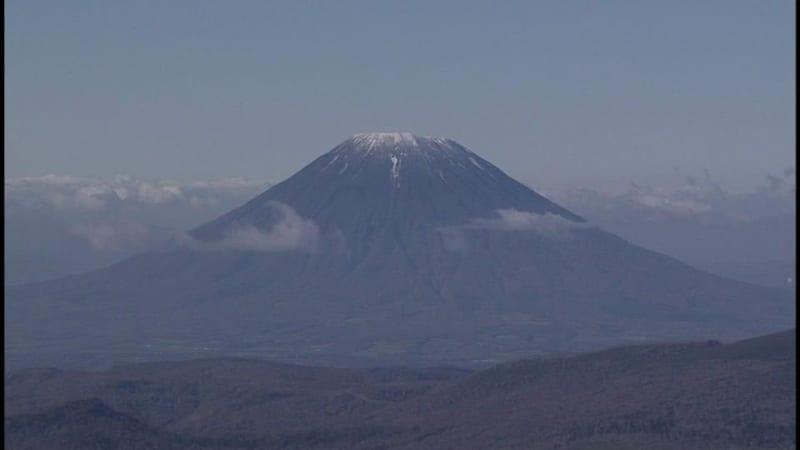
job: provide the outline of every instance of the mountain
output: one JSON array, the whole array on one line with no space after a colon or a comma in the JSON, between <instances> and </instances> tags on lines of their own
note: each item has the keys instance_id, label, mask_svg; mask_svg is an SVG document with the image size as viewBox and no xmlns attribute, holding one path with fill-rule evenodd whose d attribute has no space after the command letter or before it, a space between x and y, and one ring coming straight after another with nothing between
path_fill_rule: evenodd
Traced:
<instances>
[{"instance_id":1,"label":"mountain","mask_svg":"<svg viewBox=\"0 0 800 450\"><path fill-rule=\"evenodd\" d=\"M187 445L191 442L154 429L134 418L116 411L97 398L89 398L67 403L40 413L17 416L5 420L4 444L6 448L48 450L77 450L91 448L107 448L112 441L115 448L187 449L203 447Z\"/></svg>"},{"instance_id":2,"label":"mountain","mask_svg":"<svg viewBox=\"0 0 800 450\"><path fill-rule=\"evenodd\" d=\"M483 364L554 351L579 351L627 342L698 338L737 339L794 325L793 295L726 279L697 270L677 260L634 245L599 228L521 184L484 159L451 139L421 137L408 133L368 133L353 136L244 205L175 239L168 245L98 271L53 281L6 288L6 362L12 366L103 367L115 362L234 355L339 365L414 364Z\"/></svg>"},{"instance_id":3,"label":"mountain","mask_svg":"<svg viewBox=\"0 0 800 450\"><path fill-rule=\"evenodd\" d=\"M552 448L578 450L627 449L788 449L796 446L796 331L792 330L728 344L712 341L619 347L592 353L517 361L474 372L443 368L411 369L347 369L308 367L242 359L212 359L122 366L101 372L79 372L43 369L17 371L5 376L5 441L7 448L101 448L332 449L483 449Z\"/></svg>"}]
</instances>

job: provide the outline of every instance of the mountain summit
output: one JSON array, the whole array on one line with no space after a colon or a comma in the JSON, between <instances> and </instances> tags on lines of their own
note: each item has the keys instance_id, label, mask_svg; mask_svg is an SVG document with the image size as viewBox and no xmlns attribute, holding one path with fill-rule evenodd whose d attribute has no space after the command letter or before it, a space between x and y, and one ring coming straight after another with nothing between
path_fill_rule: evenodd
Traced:
<instances>
[{"instance_id":1,"label":"mountain summit","mask_svg":"<svg viewBox=\"0 0 800 450\"><path fill-rule=\"evenodd\" d=\"M378 230L389 228L401 233L413 229L463 225L473 219L493 217L501 210L517 210L537 214L551 214L572 222L583 222L582 218L555 204L507 175L502 171L465 147L450 139L418 136L408 133L364 133L354 135L318 158L297 173L234 211L191 232L193 236L203 240L220 239L231 226L244 223L264 229L273 226L276 218L264 210L275 212L274 204L288 205L300 215L328 228L336 228L350 238L360 229Z\"/></svg>"},{"instance_id":2,"label":"mountain summit","mask_svg":"<svg viewBox=\"0 0 800 450\"><path fill-rule=\"evenodd\" d=\"M793 326L793 303L791 295L706 274L674 259L634 245L600 229L515 180L483 158L455 141L403 133L362 133L350 137L291 176L235 210L190 231L163 248L85 275L7 289L6 356L10 365L55 364L102 365L117 361L200 356L242 355L332 364L465 364L522 357L546 352L583 350L633 341L675 339L740 338Z\"/></svg>"}]
</instances>

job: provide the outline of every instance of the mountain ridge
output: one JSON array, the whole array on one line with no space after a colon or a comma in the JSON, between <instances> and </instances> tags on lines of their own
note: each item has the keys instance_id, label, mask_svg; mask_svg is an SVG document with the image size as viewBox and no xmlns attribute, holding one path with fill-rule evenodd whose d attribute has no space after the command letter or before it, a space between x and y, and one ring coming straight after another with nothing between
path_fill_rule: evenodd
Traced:
<instances>
[{"instance_id":1,"label":"mountain ridge","mask_svg":"<svg viewBox=\"0 0 800 450\"><path fill-rule=\"evenodd\" d=\"M129 365L95 373L40 369L13 372L5 381L5 444L11 448L85 448L92 442L114 443L116 448L141 448L141 442L150 442L153 448L319 448L390 449L556 448L585 450L652 448L666 450L680 449L791 448L795 444L796 330L790 330L733 343L689 342L628 346L595 352L510 362L475 372L444 368L408 369L396 368L366 369L311 367L226 358Z\"/></svg>"}]
</instances>

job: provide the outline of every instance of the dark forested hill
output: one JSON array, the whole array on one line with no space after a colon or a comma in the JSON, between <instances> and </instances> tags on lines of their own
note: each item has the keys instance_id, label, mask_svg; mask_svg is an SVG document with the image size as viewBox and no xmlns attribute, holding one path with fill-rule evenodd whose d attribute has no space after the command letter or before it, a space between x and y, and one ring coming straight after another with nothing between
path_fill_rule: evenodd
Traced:
<instances>
[{"instance_id":1,"label":"dark forested hill","mask_svg":"<svg viewBox=\"0 0 800 450\"><path fill-rule=\"evenodd\" d=\"M152 448L306 449L310 448L413 449L559 448L564 449L683 449L794 448L796 439L796 361L795 330L724 345L714 341L625 347L578 355L518 361L471 373L456 369L341 369L295 366L251 360L221 359L123 366L102 372L74 372L51 369L29 369L5 375L5 441L7 448L68 449L89 448L143 449Z\"/></svg>"}]
</instances>

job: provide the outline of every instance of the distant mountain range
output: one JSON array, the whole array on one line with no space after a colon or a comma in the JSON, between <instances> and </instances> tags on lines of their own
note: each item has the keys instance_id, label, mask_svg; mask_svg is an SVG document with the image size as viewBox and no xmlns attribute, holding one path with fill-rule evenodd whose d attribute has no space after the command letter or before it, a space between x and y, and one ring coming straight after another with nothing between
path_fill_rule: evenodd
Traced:
<instances>
[{"instance_id":1,"label":"distant mountain range","mask_svg":"<svg viewBox=\"0 0 800 450\"><path fill-rule=\"evenodd\" d=\"M122 366L103 372L74 372L51 369L28 369L5 375L4 444L9 449L234 449L509 449L530 448L578 450L790 449L796 447L796 331L792 330L724 345L714 341L623 347L592 353L517 361L474 372L445 368L409 369L340 369L279 364L257 360L213 359Z\"/></svg>"},{"instance_id":2,"label":"distant mountain range","mask_svg":"<svg viewBox=\"0 0 800 450\"><path fill-rule=\"evenodd\" d=\"M290 177L241 206L154 249L104 269L82 275L6 289L6 362L15 367L53 364L65 367L102 367L114 362L226 355L269 357L277 360L356 365L393 364L485 364L540 353L587 350L620 343L680 339L736 339L794 326L793 294L718 277L693 268L670 257L641 248L599 228L520 183L472 151L449 139L420 137L409 133L369 133L353 136Z\"/></svg>"}]
</instances>

